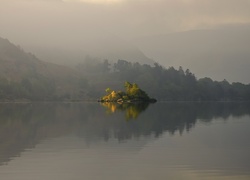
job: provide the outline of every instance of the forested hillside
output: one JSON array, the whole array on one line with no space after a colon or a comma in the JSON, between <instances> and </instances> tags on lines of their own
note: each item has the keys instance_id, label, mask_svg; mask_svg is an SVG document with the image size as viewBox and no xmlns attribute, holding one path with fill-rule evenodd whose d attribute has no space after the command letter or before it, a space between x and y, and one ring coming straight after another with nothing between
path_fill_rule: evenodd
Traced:
<instances>
[{"instance_id":1,"label":"forested hillside","mask_svg":"<svg viewBox=\"0 0 250 180\"><path fill-rule=\"evenodd\" d=\"M77 73L70 69L66 67L44 62L40 60L30 53L27 53L18 46L16 46L5 39L0 38L0 100L10 100L23 99L42 100L59 99L63 99L71 95L76 93L77 89L77 85L78 77Z\"/></svg>"},{"instance_id":2,"label":"forested hillside","mask_svg":"<svg viewBox=\"0 0 250 180\"><path fill-rule=\"evenodd\" d=\"M214 81L208 77L199 79L188 69L180 67L176 69L172 67L166 68L156 63L152 66L123 60L118 60L112 64L108 59L101 61L88 57L85 61L77 65L74 69L42 61L37 58L32 53L27 53L19 47L9 42L8 40L0 38L0 101L27 100L90 100L95 100L106 94L104 89L109 88L116 90L121 89L125 81L136 83L151 96L158 100L177 101L243 101L250 100L250 84L246 85L238 82L232 84L225 80L221 81Z\"/></svg>"},{"instance_id":3,"label":"forested hillside","mask_svg":"<svg viewBox=\"0 0 250 180\"><path fill-rule=\"evenodd\" d=\"M108 85L112 85L111 89L119 89L119 85L126 81L134 82L140 85L140 87L146 91L150 95L148 96L154 97L159 100L176 101L239 101L250 100L250 84L247 85L237 82L231 84L226 80L220 81L214 81L210 78L206 77L205 78L197 79L195 75L188 69L184 69L180 66L178 70L172 67L166 68L156 63L152 66L146 64L132 63L125 60L119 60L113 64L109 64L107 60L102 63L93 65L87 68L90 70L92 69L95 73L93 87L95 92L99 92L100 89L104 89L103 84ZM85 72L83 67L82 71Z\"/></svg>"}]
</instances>

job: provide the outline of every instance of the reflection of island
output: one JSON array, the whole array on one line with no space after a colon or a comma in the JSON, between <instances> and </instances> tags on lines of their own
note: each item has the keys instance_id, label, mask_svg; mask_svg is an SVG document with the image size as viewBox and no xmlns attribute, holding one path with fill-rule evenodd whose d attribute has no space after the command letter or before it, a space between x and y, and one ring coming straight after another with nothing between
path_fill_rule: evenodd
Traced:
<instances>
[{"instance_id":1,"label":"reflection of island","mask_svg":"<svg viewBox=\"0 0 250 180\"><path fill-rule=\"evenodd\" d=\"M140 114L135 121L131 121L127 122L123 113L115 113L111 116L107 116L105 109L96 103L83 103L61 104L46 103L44 104L0 104L0 157L0 165L8 161L17 156L26 149L33 148L43 140L50 138L54 138L74 134L81 138L85 139L88 144L97 141L107 141L111 138L117 139L121 142L136 137L142 137L151 136L158 137L166 132L171 134L178 133L182 133L186 131L190 131L197 121L210 122L217 118L222 118L226 120L231 116L236 116L250 115L249 104L245 103L157 103L149 106L140 104L137 108L131 104L120 106L112 106L113 112L126 111L122 109L130 109L134 114ZM123 106L129 106L126 108Z\"/></svg>"},{"instance_id":2,"label":"reflection of island","mask_svg":"<svg viewBox=\"0 0 250 180\"><path fill-rule=\"evenodd\" d=\"M100 104L104 105L103 106L107 108L107 112L108 114L117 112L118 111L125 111L125 114L126 120L133 119L134 119L138 118L139 114L146 110L149 105L149 103L116 103L105 102Z\"/></svg>"}]
</instances>

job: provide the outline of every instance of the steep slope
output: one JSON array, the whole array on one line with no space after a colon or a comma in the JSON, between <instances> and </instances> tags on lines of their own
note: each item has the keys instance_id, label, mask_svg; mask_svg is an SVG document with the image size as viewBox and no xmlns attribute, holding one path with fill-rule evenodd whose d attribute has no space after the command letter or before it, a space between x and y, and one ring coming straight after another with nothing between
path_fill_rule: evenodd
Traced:
<instances>
[{"instance_id":1,"label":"steep slope","mask_svg":"<svg viewBox=\"0 0 250 180\"><path fill-rule=\"evenodd\" d=\"M44 62L35 57L33 54L27 53L19 47L11 43L6 39L0 38L0 76L3 88L4 86L4 82L6 86L14 83L20 90L18 91L27 91L26 94L32 94L32 87L37 94L36 96L42 96L42 92L46 94L46 97L52 95L62 96L66 94L72 94L76 93L76 86L78 78L77 74L69 68L50 63Z\"/></svg>"},{"instance_id":2,"label":"steep slope","mask_svg":"<svg viewBox=\"0 0 250 180\"><path fill-rule=\"evenodd\" d=\"M147 56L152 58L159 62L165 66L176 66L174 67L182 66L190 69L199 77L211 77L212 79L219 80L227 79L231 82L239 81L245 83L250 83L250 49L249 51L250 43L250 25L239 26L230 26L212 30L201 30L182 32L142 38L136 40L135 43Z\"/></svg>"}]
</instances>

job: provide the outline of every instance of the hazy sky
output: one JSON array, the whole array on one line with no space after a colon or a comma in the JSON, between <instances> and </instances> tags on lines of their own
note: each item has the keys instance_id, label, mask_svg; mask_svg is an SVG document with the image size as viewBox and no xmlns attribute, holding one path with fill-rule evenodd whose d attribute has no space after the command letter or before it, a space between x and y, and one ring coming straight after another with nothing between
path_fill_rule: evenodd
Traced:
<instances>
[{"instance_id":1,"label":"hazy sky","mask_svg":"<svg viewBox=\"0 0 250 180\"><path fill-rule=\"evenodd\" d=\"M170 32L194 29L201 29L212 28L221 25L235 23L250 23L250 0L0 0L0 35L9 38L33 37L56 33L85 34L90 34L96 32L104 31L124 38L158 34L164 34Z\"/></svg>"}]
</instances>

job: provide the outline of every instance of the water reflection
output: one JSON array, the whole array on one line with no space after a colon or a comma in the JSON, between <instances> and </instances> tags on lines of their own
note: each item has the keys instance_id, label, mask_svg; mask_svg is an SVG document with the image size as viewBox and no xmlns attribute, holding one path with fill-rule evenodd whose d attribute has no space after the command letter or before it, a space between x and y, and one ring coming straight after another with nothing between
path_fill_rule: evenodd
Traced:
<instances>
[{"instance_id":1,"label":"water reflection","mask_svg":"<svg viewBox=\"0 0 250 180\"><path fill-rule=\"evenodd\" d=\"M159 139L167 134L172 136L193 130L198 123L209 124L219 119L226 122L233 118L238 119L242 117L250 115L250 103L159 103L147 105L140 105L134 106L130 104L124 105L105 104L101 105L97 103L34 103L32 104L0 104L0 165L4 165L28 149L32 149L45 140L54 138L69 137L73 136L83 140L86 144L105 143L112 145L114 138L120 144L129 142L139 137ZM181 142L182 147L184 143L189 144L170 153L177 153L178 159L171 159L172 156L168 157L167 161L177 165L183 163L177 161L181 159L188 163L190 158L196 159L197 163L193 167L205 169L215 164L221 167L225 166L224 161L213 163L208 160L213 156L219 158L228 153L230 158L225 161L228 167L240 166L246 174L250 170L249 157L242 156L240 162L237 157L246 154L242 152L249 151L250 143L247 136L241 136L241 142L236 138L240 133L229 129L230 133L218 134L208 131L207 135L203 137L206 141L204 146L206 150L202 151L193 147L197 139L188 139L188 142ZM167 144L175 144L177 143L168 139ZM148 155L148 163L155 160ZM234 146L237 147L237 151L232 151L230 148ZM196 129L206 132L206 129L198 128ZM218 138L223 138L222 142L217 142ZM197 133L196 138L200 137L202 133ZM167 157L167 152L171 149L164 149ZM134 121L126 121L132 117ZM166 142L166 137L161 139ZM112 113L112 115L107 114L107 112ZM161 159L155 163L161 162ZM136 146L144 146L136 144ZM202 159L202 163L198 159ZM182 152L185 148L185 153ZM235 152L240 154L235 155ZM228 172L231 172L229 168Z\"/></svg>"},{"instance_id":2,"label":"water reflection","mask_svg":"<svg viewBox=\"0 0 250 180\"><path fill-rule=\"evenodd\" d=\"M149 105L149 103L115 103L105 102L100 104L105 107L106 107L107 111L107 114L117 113L115 112L119 111L123 111L125 112L125 116L126 120L134 119L138 118L139 114L146 110Z\"/></svg>"}]
</instances>

